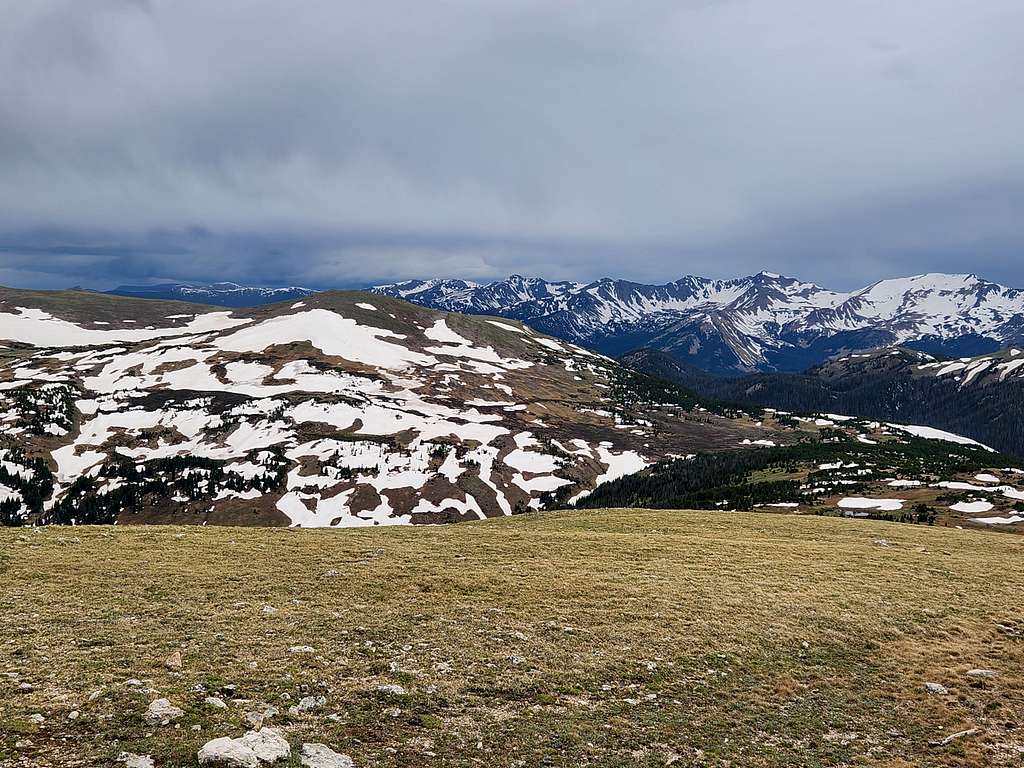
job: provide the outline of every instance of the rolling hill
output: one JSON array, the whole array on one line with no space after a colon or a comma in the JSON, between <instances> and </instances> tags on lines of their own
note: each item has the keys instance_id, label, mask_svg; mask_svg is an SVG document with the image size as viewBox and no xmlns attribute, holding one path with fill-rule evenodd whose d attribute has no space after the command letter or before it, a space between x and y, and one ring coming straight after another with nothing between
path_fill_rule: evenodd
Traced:
<instances>
[{"instance_id":1,"label":"rolling hill","mask_svg":"<svg viewBox=\"0 0 1024 768\"><path fill-rule=\"evenodd\" d=\"M6 291L0 292L0 512L7 523L177 522L311 526L349 526L445 522L509 514L539 507L550 497L577 499L600 483L637 470L658 459L702 449L735 449L762 441L784 443L800 437L796 430L725 407L705 406L687 392L651 380L587 350L538 334L517 322L439 312L381 296L340 292L317 293L300 301L234 310L77 292Z\"/></svg>"}]
</instances>

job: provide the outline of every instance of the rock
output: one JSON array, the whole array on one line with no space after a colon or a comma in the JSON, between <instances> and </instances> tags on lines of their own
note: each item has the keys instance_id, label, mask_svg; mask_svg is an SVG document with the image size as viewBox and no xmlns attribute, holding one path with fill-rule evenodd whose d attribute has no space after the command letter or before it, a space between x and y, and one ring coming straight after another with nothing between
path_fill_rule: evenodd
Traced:
<instances>
[{"instance_id":1,"label":"rock","mask_svg":"<svg viewBox=\"0 0 1024 768\"><path fill-rule=\"evenodd\" d=\"M261 612L265 615L272 615L277 613L277 609L270 605L264 605Z\"/></svg>"},{"instance_id":2,"label":"rock","mask_svg":"<svg viewBox=\"0 0 1024 768\"><path fill-rule=\"evenodd\" d=\"M117 759L118 762L125 764L125 768L155 768L155 764L153 758L147 755L142 755L126 752L121 752Z\"/></svg>"},{"instance_id":3,"label":"rock","mask_svg":"<svg viewBox=\"0 0 1024 768\"><path fill-rule=\"evenodd\" d=\"M261 709L248 712L244 715L244 721L254 729L258 730L262 726L265 721L277 716L279 713L279 709L273 705L263 704Z\"/></svg>"},{"instance_id":4,"label":"rock","mask_svg":"<svg viewBox=\"0 0 1024 768\"><path fill-rule=\"evenodd\" d=\"M81 713L77 710L73 710L68 714L67 719L71 721L77 720Z\"/></svg>"},{"instance_id":5,"label":"rock","mask_svg":"<svg viewBox=\"0 0 1024 768\"><path fill-rule=\"evenodd\" d=\"M986 669L970 669L966 674L971 677L980 678L993 678L998 676L997 671Z\"/></svg>"},{"instance_id":6,"label":"rock","mask_svg":"<svg viewBox=\"0 0 1024 768\"><path fill-rule=\"evenodd\" d=\"M258 759L254 751L238 739L232 739L228 737L221 737L208 742L198 751L198 759L200 766L217 766L225 768L258 768Z\"/></svg>"},{"instance_id":7,"label":"rock","mask_svg":"<svg viewBox=\"0 0 1024 768\"><path fill-rule=\"evenodd\" d=\"M235 739L223 737L207 742L198 753L200 766L222 766L226 768L255 768L261 763L273 763L280 760L287 760L291 755L291 748L287 741L279 730L270 728L262 728L257 731L249 731L242 737Z\"/></svg>"},{"instance_id":8,"label":"rock","mask_svg":"<svg viewBox=\"0 0 1024 768\"><path fill-rule=\"evenodd\" d=\"M302 744L300 763L305 768L354 768L354 763L348 755L338 753L323 744L315 743Z\"/></svg>"},{"instance_id":9,"label":"rock","mask_svg":"<svg viewBox=\"0 0 1024 768\"><path fill-rule=\"evenodd\" d=\"M402 686L394 684L385 684L377 687L377 692L389 696L404 696L407 692Z\"/></svg>"},{"instance_id":10,"label":"rock","mask_svg":"<svg viewBox=\"0 0 1024 768\"><path fill-rule=\"evenodd\" d=\"M306 645L296 645L289 648L289 653L298 654L306 654L313 653L316 651L313 647Z\"/></svg>"},{"instance_id":11,"label":"rock","mask_svg":"<svg viewBox=\"0 0 1024 768\"><path fill-rule=\"evenodd\" d=\"M39 725L43 724L46 719L41 713L35 713L30 715L28 719L33 723Z\"/></svg>"},{"instance_id":12,"label":"rock","mask_svg":"<svg viewBox=\"0 0 1024 768\"><path fill-rule=\"evenodd\" d=\"M931 746L945 746L959 739L975 735L980 732L979 728L976 727L954 733L942 739L929 742Z\"/></svg>"},{"instance_id":13,"label":"rock","mask_svg":"<svg viewBox=\"0 0 1024 768\"><path fill-rule=\"evenodd\" d=\"M181 651L175 651L164 660L164 666L170 670L177 671L181 671L183 664Z\"/></svg>"},{"instance_id":14,"label":"rock","mask_svg":"<svg viewBox=\"0 0 1024 768\"><path fill-rule=\"evenodd\" d=\"M239 741L250 749L256 756L259 761L270 763L287 759L291 756L291 748L287 741L279 730L272 728L261 728L260 730L247 732Z\"/></svg>"},{"instance_id":15,"label":"rock","mask_svg":"<svg viewBox=\"0 0 1024 768\"><path fill-rule=\"evenodd\" d=\"M227 708L227 706L223 700L217 697L209 696L204 699L204 703L213 708L222 710Z\"/></svg>"},{"instance_id":16,"label":"rock","mask_svg":"<svg viewBox=\"0 0 1024 768\"><path fill-rule=\"evenodd\" d=\"M290 708L289 712L293 714L298 714L304 712L312 711L323 707L326 703L326 698L323 696L307 696L300 699L297 705Z\"/></svg>"},{"instance_id":17,"label":"rock","mask_svg":"<svg viewBox=\"0 0 1024 768\"><path fill-rule=\"evenodd\" d=\"M945 695L949 693L946 687L938 683L932 682L927 682L924 687L928 693L938 695Z\"/></svg>"},{"instance_id":18,"label":"rock","mask_svg":"<svg viewBox=\"0 0 1024 768\"><path fill-rule=\"evenodd\" d=\"M179 718L184 715L184 711L173 705L165 698L157 699L150 703L143 717L147 723L153 725L165 725Z\"/></svg>"},{"instance_id":19,"label":"rock","mask_svg":"<svg viewBox=\"0 0 1024 768\"><path fill-rule=\"evenodd\" d=\"M30 683L26 682L19 683L18 689L17 689L19 693L30 693L34 691L34 687Z\"/></svg>"}]
</instances>

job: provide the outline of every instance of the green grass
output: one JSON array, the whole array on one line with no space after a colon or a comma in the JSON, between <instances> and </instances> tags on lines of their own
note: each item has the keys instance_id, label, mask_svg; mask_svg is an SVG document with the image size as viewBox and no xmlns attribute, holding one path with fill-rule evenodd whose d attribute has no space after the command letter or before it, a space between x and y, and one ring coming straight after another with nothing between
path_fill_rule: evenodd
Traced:
<instances>
[{"instance_id":1,"label":"green grass","mask_svg":"<svg viewBox=\"0 0 1024 768\"><path fill-rule=\"evenodd\" d=\"M597 510L534 515L445 527L331 531L157 527L0 530L0 672L19 676L0 680L0 766L110 766L121 749L152 754L160 766L194 766L198 746L217 735L241 736L243 714L265 701L283 710L275 720L295 743L319 740L353 756L358 766L657 766L1020 765L1024 736L1024 648L1020 573L1024 539L981 532L799 516L662 511ZM178 728L145 726L141 715L152 697L123 684L136 677L187 711ZM286 708L309 693L327 697L323 711L293 717ZM211 689L230 703L224 712L204 707L197 683ZM972 726L982 731L939 748L928 743ZM163 659L178 648L185 659L180 674L164 668ZM1000 676L983 681L964 674L977 667L996 669ZM376 687L394 683L406 688L405 696L386 696ZM927 695L925 681L945 684L948 696ZM289 654L294 645L313 645L315 654ZM36 711L48 718L40 729L27 720ZM19 681L31 682L34 692L17 693Z\"/></svg>"}]
</instances>

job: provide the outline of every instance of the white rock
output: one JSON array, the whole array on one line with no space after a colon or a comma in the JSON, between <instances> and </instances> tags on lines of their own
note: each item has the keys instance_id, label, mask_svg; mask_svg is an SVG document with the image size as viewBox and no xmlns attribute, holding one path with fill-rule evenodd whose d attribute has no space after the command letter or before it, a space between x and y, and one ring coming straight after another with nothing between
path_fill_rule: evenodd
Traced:
<instances>
[{"instance_id":1,"label":"white rock","mask_svg":"<svg viewBox=\"0 0 1024 768\"><path fill-rule=\"evenodd\" d=\"M299 700L298 704L290 708L290 712L294 714L310 711L323 707L326 703L326 698L323 696L306 696Z\"/></svg>"},{"instance_id":2,"label":"white rock","mask_svg":"<svg viewBox=\"0 0 1024 768\"><path fill-rule=\"evenodd\" d=\"M269 763L286 759L291 756L291 747L280 731L274 728L261 728L260 730L247 732L239 741L253 751L259 761Z\"/></svg>"},{"instance_id":3,"label":"white rock","mask_svg":"<svg viewBox=\"0 0 1024 768\"><path fill-rule=\"evenodd\" d=\"M993 670L985 669L973 669L966 671L968 676L980 678L991 678L996 677L998 673Z\"/></svg>"},{"instance_id":4,"label":"white rock","mask_svg":"<svg viewBox=\"0 0 1024 768\"><path fill-rule=\"evenodd\" d=\"M258 759L254 751L248 746L242 743L240 739L232 739L228 737L221 737L208 742L198 751L198 759L200 766L217 766L225 768L258 768Z\"/></svg>"},{"instance_id":5,"label":"white rock","mask_svg":"<svg viewBox=\"0 0 1024 768\"><path fill-rule=\"evenodd\" d=\"M945 695L949 692L946 687L938 683L930 682L925 683L925 688L928 693L940 695Z\"/></svg>"},{"instance_id":6,"label":"white rock","mask_svg":"<svg viewBox=\"0 0 1024 768\"><path fill-rule=\"evenodd\" d=\"M298 654L303 654L314 653L315 649L313 647L306 645L297 645L289 648L289 653Z\"/></svg>"},{"instance_id":7,"label":"white rock","mask_svg":"<svg viewBox=\"0 0 1024 768\"><path fill-rule=\"evenodd\" d=\"M227 706L223 700L217 697L209 696L204 699L205 703L209 706L216 709L226 709Z\"/></svg>"},{"instance_id":8,"label":"white rock","mask_svg":"<svg viewBox=\"0 0 1024 768\"><path fill-rule=\"evenodd\" d=\"M126 768L155 768L155 764L153 758L147 755L139 755L135 753L123 752L117 757L118 762L124 763Z\"/></svg>"},{"instance_id":9,"label":"white rock","mask_svg":"<svg viewBox=\"0 0 1024 768\"><path fill-rule=\"evenodd\" d=\"M39 725L43 724L46 720L45 716L40 713L35 713L30 715L28 719L32 722Z\"/></svg>"},{"instance_id":10,"label":"white rock","mask_svg":"<svg viewBox=\"0 0 1024 768\"><path fill-rule=\"evenodd\" d=\"M354 768L354 763L348 755L338 753L323 744L315 743L302 744L300 763L305 768Z\"/></svg>"},{"instance_id":11,"label":"white rock","mask_svg":"<svg viewBox=\"0 0 1024 768\"><path fill-rule=\"evenodd\" d=\"M377 691L382 694L392 696L402 696L406 695L406 691L402 686L394 684L385 684L377 687Z\"/></svg>"},{"instance_id":12,"label":"white rock","mask_svg":"<svg viewBox=\"0 0 1024 768\"><path fill-rule=\"evenodd\" d=\"M157 725L166 724L179 718L184 714L183 710L173 705L165 698L157 699L150 703L144 715L145 721L152 725Z\"/></svg>"}]
</instances>

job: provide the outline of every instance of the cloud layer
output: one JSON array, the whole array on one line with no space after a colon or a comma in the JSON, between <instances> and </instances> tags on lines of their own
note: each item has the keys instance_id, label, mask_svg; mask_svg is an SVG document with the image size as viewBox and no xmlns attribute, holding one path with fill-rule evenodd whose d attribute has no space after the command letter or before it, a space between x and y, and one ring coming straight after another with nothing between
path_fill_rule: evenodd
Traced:
<instances>
[{"instance_id":1,"label":"cloud layer","mask_svg":"<svg viewBox=\"0 0 1024 768\"><path fill-rule=\"evenodd\" d=\"M933 270L971 271L1023 285L1024 202L1024 7L1016 0L852 0L840 4L800 0L572 0L416 1L120 0L9 0L0 35L0 283L49 285L175 278L332 285L427 275L490 277L516 272L582 279L606 274L645 280L672 279L688 272L724 276L770 268L842 287L893 274Z\"/></svg>"}]
</instances>

